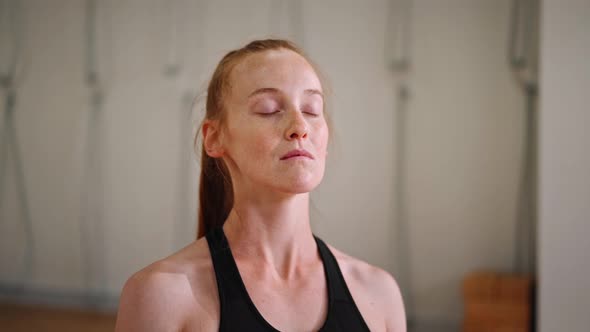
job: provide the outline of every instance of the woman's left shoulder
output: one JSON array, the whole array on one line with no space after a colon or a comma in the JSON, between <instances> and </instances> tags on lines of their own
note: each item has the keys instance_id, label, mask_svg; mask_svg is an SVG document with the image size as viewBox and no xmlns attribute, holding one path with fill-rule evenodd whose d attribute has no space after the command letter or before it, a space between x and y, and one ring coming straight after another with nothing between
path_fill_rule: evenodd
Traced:
<instances>
[{"instance_id":1,"label":"woman's left shoulder","mask_svg":"<svg viewBox=\"0 0 590 332\"><path fill-rule=\"evenodd\" d=\"M367 287L375 288L379 291L390 290L399 292L399 287L394 277L390 273L383 269L368 263L360 259L356 258L337 249L330 245L327 246L334 255L343 274L347 277L353 279L354 283L359 283Z\"/></svg>"},{"instance_id":2,"label":"woman's left shoulder","mask_svg":"<svg viewBox=\"0 0 590 332\"><path fill-rule=\"evenodd\" d=\"M387 331L406 331L406 324L405 313L401 291L396 280L390 273L383 269L347 254L329 245L328 246L336 259L353 299L368 324L370 320L381 320L384 326ZM379 317L372 316L371 311L375 313L379 313ZM379 328L381 324L377 324L377 330L383 330L383 327Z\"/></svg>"}]
</instances>

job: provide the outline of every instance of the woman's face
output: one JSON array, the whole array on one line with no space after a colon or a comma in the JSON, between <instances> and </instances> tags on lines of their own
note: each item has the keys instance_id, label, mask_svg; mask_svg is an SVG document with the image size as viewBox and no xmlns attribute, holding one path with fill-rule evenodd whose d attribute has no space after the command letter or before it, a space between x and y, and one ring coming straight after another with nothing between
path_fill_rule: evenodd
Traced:
<instances>
[{"instance_id":1,"label":"woman's face","mask_svg":"<svg viewBox=\"0 0 590 332\"><path fill-rule=\"evenodd\" d=\"M289 50L273 50L250 55L234 67L230 76L231 90L224 102L227 113L222 142L225 160L229 168L236 189L250 191L263 187L286 193L302 193L311 191L320 183L324 173L328 134L328 127L324 116L322 86L313 68L301 55Z\"/></svg>"}]
</instances>

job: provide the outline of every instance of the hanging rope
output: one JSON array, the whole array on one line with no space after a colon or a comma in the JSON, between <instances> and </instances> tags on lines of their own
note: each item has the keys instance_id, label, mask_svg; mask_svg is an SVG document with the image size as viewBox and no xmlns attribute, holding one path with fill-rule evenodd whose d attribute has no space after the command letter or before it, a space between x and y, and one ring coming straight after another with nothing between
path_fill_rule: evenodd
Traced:
<instances>
[{"instance_id":1,"label":"hanging rope","mask_svg":"<svg viewBox=\"0 0 590 332\"><path fill-rule=\"evenodd\" d=\"M411 60L410 52L411 48L411 0L390 0L389 5L389 13L387 19L387 29L385 47L388 64L392 70L396 81L396 99L397 103L394 111L395 127L395 148L394 201L395 244L396 262L396 277L403 295L405 305L408 329L414 325L414 309L412 293L410 231L407 219L406 207L407 171L406 173L407 147L407 112L410 95L409 80Z\"/></svg>"},{"instance_id":2,"label":"hanging rope","mask_svg":"<svg viewBox=\"0 0 590 332\"><path fill-rule=\"evenodd\" d=\"M532 41L534 37L534 18L538 11L538 0L514 0L513 4L508 51L508 60L515 77L525 96L525 111L522 161L519 187L518 191L517 216L515 231L515 248L513 266L515 272L527 274L534 274L536 267L536 213L537 143L537 121L536 116L537 78L536 65L533 61L534 53Z\"/></svg>"},{"instance_id":3,"label":"hanging rope","mask_svg":"<svg viewBox=\"0 0 590 332\"><path fill-rule=\"evenodd\" d=\"M189 76L189 70L198 59L194 59L189 63L182 64L182 59L187 57L187 50L183 46L183 36L192 43L204 42L203 29L186 29L186 17L182 14L187 11L178 0L166 1L168 15L166 22L168 33L168 56L164 65L164 75L175 81L180 94L179 139L180 144L179 163L177 183L177 211L174 234L174 245L186 245L186 241L192 241L195 236L187 236L187 222L193 222L196 226L196 221L188 217L191 205L190 176L193 165L191 156L193 151L192 127L188 125L192 123L192 112L194 104L195 94L191 87L196 78ZM206 16L207 0L198 0L196 11L189 11L195 14L190 16L191 20L201 25ZM185 33L190 30L190 39Z\"/></svg>"},{"instance_id":4,"label":"hanging rope","mask_svg":"<svg viewBox=\"0 0 590 332\"><path fill-rule=\"evenodd\" d=\"M90 109L83 127L86 131L85 138L81 149L84 154L80 186L80 243L82 251L82 258L83 276L87 292L87 304L97 306L105 299L103 295L107 287L106 283L107 267L104 256L106 252L103 213L104 204L103 197L103 184L101 164L102 157L100 127L104 102L104 74L99 73L97 38L97 0L86 0L86 12L85 31L86 35L85 54L85 80L90 92Z\"/></svg>"},{"instance_id":5,"label":"hanging rope","mask_svg":"<svg viewBox=\"0 0 590 332\"><path fill-rule=\"evenodd\" d=\"M166 23L168 30L167 39L168 43L167 48L167 58L164 70L165 75L173 78L179 75L181 70L180 57L179 29L180 7L178 0L165 0Z\"/></svg>"},{"instance_id":6,"label":"hanging rope","mask_svg":"<svg viewBox=\"0 0 590 332\"><path fill-rule=\"evenodd\" d=\"M23 81L24 55L22 51L24 14L19 2L5 0L0 3L0 11L3 15L1 27L7 31L6 38L10 40L4 48L9 50L7 68L0 73L0 86L5 94L4 120L2 134L2 140L0 144L0 217L2 213L4 186L5 168L8 157L12 156L14 164L16 186L25 237L24 260L24 268L23 275L20 279L23 287L33 274L35 245L32 220L28 202L24 169L19 148L18 136L14 122L14 115L16 111L17 93L18 85Z\"/></svg>"}]
</instances>

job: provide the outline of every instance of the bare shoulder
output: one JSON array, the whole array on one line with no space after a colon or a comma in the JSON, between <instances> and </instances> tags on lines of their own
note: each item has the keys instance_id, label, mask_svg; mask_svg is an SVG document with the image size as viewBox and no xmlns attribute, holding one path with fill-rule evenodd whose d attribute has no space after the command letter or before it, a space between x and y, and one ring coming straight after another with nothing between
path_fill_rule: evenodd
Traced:
<instances>
[{"instance_id":1,"label":"bare shoulder","mask_svg":"<svg viewBox=\"0 0 590 332\"><path fill-rule=\"evenodd\" d=\"M406 320L404 307L401 292L395 278L387 271L344 253L336 248L329 246L338 263L351 294L360 311L371 330L383 330L397 332L406 332Z\"/></svg>"},{"instance_id":2,"label":"bare shoulder","mask_svg":"<svg viewBox=\"0 0 590 332\"><path fill-rule=\"evenodd\" d=\"M116 331L178 331L187 330L204 331L215 330L218 319L218 300L216 282L207 244L205 238L196 241L172 255L153 263L132 275L125 284L121 294L116 326Z\"/></svg>"}]
</instances>

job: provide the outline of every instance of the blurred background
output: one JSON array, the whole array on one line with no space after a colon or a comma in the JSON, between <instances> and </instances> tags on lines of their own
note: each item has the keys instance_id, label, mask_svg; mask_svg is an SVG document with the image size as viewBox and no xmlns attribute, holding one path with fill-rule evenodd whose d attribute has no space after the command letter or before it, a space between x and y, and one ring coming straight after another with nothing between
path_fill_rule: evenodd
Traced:
<instances>
[{"instance_id":1,"label":"blurred background","mask_svg":"<svg viewBox=\"0 0 590 332\"><path fill-rule=\"evenodd\" d=\"M329 110L333 116L335 133L323 183L312 194L312 225L314 232L336 247L391 272L402 288L410 331L586 331L590 325L590 239L590 140L587 96L590 91L590 1L581 0L137 0L0 0L0 129L0 331L112 331L120 292L126 279L137 270L185 246L195 239L199 159L192 148L193 136L203 114L203 95L212 70L224 54L256 38L287 37L300 45L318 65L330 84Z\"/></svg>"}]
</instances>

